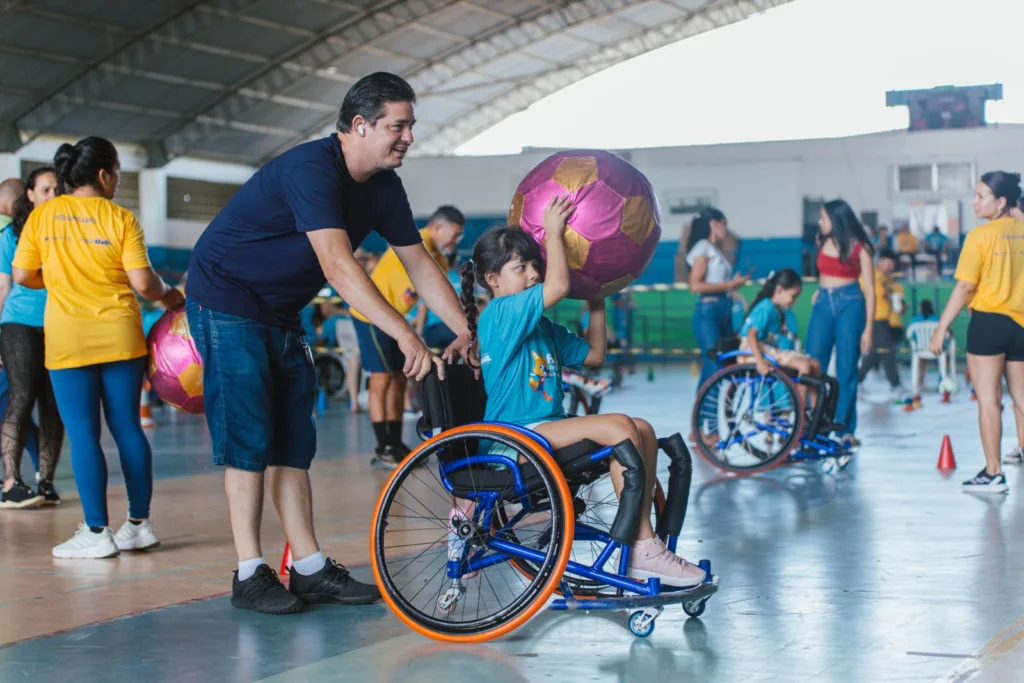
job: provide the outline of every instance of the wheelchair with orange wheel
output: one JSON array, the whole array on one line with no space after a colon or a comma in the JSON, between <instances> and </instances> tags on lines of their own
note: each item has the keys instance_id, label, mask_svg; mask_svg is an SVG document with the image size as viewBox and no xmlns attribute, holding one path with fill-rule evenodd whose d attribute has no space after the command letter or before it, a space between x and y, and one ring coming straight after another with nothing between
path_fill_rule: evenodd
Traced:
<instances>
[{"instance_id":1,"label":"wheelchair with orange wheel","mask_svg":"<svg viewBox=\"0 0 1024 683\"><path fill-rule=\"evenodd\" d=\"M546 606L555 611L625 610L631 631L640 638L649 635L666 604L681 604L688 616L699 617L720 583L705 559L699 563L706 573L704 581L685 590L662 585L658 579L638 580L628 577L630 554L642 514L649 514L658 535L673 552L686 515L693 461L680 434L658 441L670 460L667 496L658 484L651 510L643 511L644 462L630 440L608 448L586 440L555 452L540 434L514 425L482 422L486 398L483 387L466 365L448 366L445 381L431 373L421 385L424 416L419 427L426 441L413 451L391 475L380 496L374 516L371 541L372 569L385 602L407 626L432 639L455 642L483 642L515 631ZM617 500L608 475L611 457L624 466L624 486Z\"/></svg>"}]
</instances>

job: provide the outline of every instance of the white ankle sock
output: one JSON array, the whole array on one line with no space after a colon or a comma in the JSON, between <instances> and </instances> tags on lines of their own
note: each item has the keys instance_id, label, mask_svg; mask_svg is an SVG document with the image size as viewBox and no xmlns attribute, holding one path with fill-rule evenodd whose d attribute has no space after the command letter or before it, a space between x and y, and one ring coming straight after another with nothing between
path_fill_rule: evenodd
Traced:
<instances>
[{"instance_id":1,"label":"white ankle sock","mask_svg":"<svg viewBox=\"0 0 1024 683\"><path fill-rule=\"evenodd\" d=\"M262 565L266 564L263 557L260 557L248 560L240 561L238 565L238 577L239 581L244 581L253 576L256 570Z\"/></svg>"},{"instance_id":2,"label":"white ankle sock","mask_svg":"<svg viewBox=\"0 0 1024 683\"><path fill-rule=\"evenodd\" d=\"M309 576L318 573L326 564L326 560L321 551L293 563L293 567L296 572L305 576Z\"/></svg>"}]
</instances>

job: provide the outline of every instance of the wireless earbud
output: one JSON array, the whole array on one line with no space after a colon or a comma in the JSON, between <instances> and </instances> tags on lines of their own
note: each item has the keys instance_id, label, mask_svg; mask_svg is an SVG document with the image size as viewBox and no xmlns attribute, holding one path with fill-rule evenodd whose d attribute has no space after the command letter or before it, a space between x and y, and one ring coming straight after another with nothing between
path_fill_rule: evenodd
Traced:
<instances>
[{"instance_id":1,"label":"wireless earbud","mask_svg":"<svg viewBox=\"0 0 1024 683\"><path fill-rule=\"evenodd\" d=\"M363 136L365 135L365 129L363 125L359 125L357 129L360 135Z\"/></svg>"}]
</instances>

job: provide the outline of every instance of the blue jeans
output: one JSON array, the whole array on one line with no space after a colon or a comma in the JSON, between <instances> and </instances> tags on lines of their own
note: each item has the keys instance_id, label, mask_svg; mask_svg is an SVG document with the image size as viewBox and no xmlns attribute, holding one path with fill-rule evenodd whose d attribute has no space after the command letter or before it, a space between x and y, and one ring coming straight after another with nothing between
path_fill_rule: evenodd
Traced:
<instances>
[{"instance_id":1,"label":"blue jeans","mask_svg":"<svg viewBox=\"0 0 1024 683\"><path fill-rule=\"evenodd\" d=\"M141 424L139 405L147 357L60 370L50 370L50 377L60 415L64 423L71 448L72 467L86 522L91 527L109 527L106 493L108 470L100 443L101 432L100 409L102 405L107 425L117 445L129 500L129 517L136 519L148 519L153 485L151 448Z\"/></svg>"},{"instance_id":2,"label":"blue jeans","mask_svg":"<svg viewBox=\"0 0 1024 683\"><path fill-rule=\"evenodd\" d=\"M859 283L850 284L832 289L820 288L813 306L807 334L807 353L820 362L823 371L827 371L834 347L836 356L836 378L839 384L839 390L834 420L845 426L847 434L854 434L857 426L856 408L858 377L858 363L860 356L860 341L866 325L866 303Z\"/></svg>"},{"instance_id":3,"label":"blue jeans","mask_svg":"<svg viewBox=\"0 0 1024 683\"><path fill-rule=\"evenodd\" d=\"M187 299L186 309L190 330L204 364L204 401L206 418L211 435L215 465L262 473L269 465L308 470L316 451L317 439L314 411L318 388L318 381L308 341L302 331L275 327L253 320L216 312Z\"/></svg>"},{"instance_id":4,"label":"blue jeans","mask_svg":"<svg viewBox=\"0 0 1024 683\"><path fill-rule=\"evenodd\" d=\"M693 318L693 329L697 344L702 354L703 361L698 386L702 386L706 381L718 368L717 363L708 357L707 351L714 348L719 339L735 336L735 331L732 324L732 305L730 297L723 295L698 296Z\"/></svg>"}]
</instances>

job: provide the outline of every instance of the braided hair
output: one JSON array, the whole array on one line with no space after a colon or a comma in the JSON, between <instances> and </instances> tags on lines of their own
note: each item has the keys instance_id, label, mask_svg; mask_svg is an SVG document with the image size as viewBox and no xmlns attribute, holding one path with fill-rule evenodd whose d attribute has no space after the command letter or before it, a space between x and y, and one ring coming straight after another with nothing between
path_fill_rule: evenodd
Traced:
<instances>
[{"instance_id":1,"label":"braided hair","mask_svg":"<svg viewBox=\"0 0 1024 683\"><path fill-rule=\"evenodd\" d=\"M536 261L539 265L542 261L539 244L529 234L522 230L508 227L499 227L488 231L474 245L472 256L460 269L461 283L460 300L465 311L472 340L476 341L480 309L475 294L477 285L485 289L489 295L494 296L486 280L488 274L500 272L505 265L518 255L524 262Z\"/></svg>"}]
</instances>

